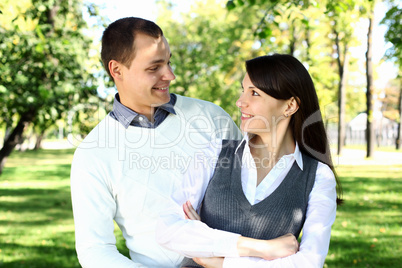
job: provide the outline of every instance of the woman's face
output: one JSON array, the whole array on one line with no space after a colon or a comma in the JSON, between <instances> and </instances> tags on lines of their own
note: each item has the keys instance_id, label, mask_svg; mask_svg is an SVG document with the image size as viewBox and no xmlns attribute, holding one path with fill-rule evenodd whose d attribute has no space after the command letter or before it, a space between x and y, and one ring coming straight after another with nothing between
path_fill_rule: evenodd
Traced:
<instances>
[{"instance_id":1,"label":"woman's face","mask_svg":"<svg viewBox=\"0 0 402 268\"><path fill-rule=\"evenodd\" d=\"M240 127L242 131L254 134L261 135L272 134L270 135L276 134L279 124L286 119L284 115L287 107L287 100L279 100L272 97L253 85L247 72L242 83L243 90L241 95L235 104L240 108L241 114L241 125Z\"/></svg>"}]
</instances>

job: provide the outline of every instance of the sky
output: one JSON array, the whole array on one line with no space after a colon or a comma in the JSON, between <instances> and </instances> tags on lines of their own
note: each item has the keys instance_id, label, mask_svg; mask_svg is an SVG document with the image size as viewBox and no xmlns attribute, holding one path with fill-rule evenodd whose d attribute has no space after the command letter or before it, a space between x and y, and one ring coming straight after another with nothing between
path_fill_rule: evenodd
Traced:
<instances>
[{"instance_id":1,"label":"sky","mask_svg":"<svg viewBox=\"0 0 402 268\"><path fill-rule=\"evenodd\" d=\"M157 15L156 10L156 6L154 0L94 0L90 1L105 7L103 15L105 15L111 22L116 20L120 18L132 16L137 17L141 17L150 20L155 21Z\"/></svg>"},{"instance_id":2,"label":"sky","mask_svg":"<svg viewBox=\"0 0 402 268\"><path fill-rule=\"evenodd\" d=\"M104 15L110 19L110 21L114 21L120 18L132 16L139 17L153 21L155 21L157 17L157 7L154 0L92 0L91 2L97 3L105 6L106 8ZM175 0L174 2L177 7L179 11L184 11L189 9L194 0Z\"/></svg>"},{"instance_id":3,"label":"sky","mask_svg":"<svg viewBox=\"0 0 402 268\"><path fill-rule=\"evenodd\" d=\"M155 21L157 17L157 7L154 0L92 0L91 2L105 6L102 10L101 14L107 17L111 22L121 18L130 16L141 17L153 21ZM384 42L384 34L386 30L386 25L379 25L379 22L387 11L385 6L381 3L378 3L376 9L375 18L376 18L373 35L373 63L375 64L379 63L389 45ZM398 71L393 64L389 62L384 62L376 69L379 79L376 79L375 84L376 87L383 88L389 80L395 78ZM189 9L194 0L175 0L174 2L179 13ZM364 60L366 49L366 41L362 41L362 47L352 48L351 51L355 57L363 58ZM367 23L363 22L358 27L357 33L361 40L366 40L367 28Z\"/></svg>"}]
</instances>

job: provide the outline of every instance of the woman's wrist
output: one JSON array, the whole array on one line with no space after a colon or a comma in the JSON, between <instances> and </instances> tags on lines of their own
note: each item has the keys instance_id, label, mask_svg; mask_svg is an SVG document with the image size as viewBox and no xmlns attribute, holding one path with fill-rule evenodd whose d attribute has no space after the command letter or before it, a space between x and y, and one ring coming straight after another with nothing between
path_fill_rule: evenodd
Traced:
<instances>
[{"instance_id":1,"label":"woman's wrist","mask_svg":"<svg viewBox=\"0 0 402 268\"><path fill-rule=\"evenodd\" d=\"M266 256L268 248L267 246L269 242L266 240L260 240L246 237L240 236L237 243L237 247L239 256L243 257L245 256L266 258Z\"/></svg>"},{"instance_id":2,"label":"woman's wrist","mask_svg":"<svg viewBox=\"0 0 402 268\"><path fill-rule=\"evenodd\" d=\"M295 254L299 249L299 245L297 240L294 235L289 233L271 240L264 240L256 239L240 236L237 243L237 247L239 256L259 257L264 259L269 260L286 257Z\"/></svg>"}]
</instances>

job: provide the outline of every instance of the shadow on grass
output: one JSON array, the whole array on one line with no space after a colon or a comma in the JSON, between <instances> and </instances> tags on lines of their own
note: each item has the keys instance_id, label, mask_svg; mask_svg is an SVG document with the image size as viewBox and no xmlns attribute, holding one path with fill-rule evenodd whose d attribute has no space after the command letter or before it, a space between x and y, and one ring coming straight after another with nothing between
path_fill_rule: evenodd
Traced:
<instances>
[{"instance_id":1,"label":"shadow on grass","mask_svg":"<svg viewBox=\"0 0 402 268\"><path fill-rule=\"evenodd\" d=\"M11 201L1 201L0 204L0 211L10 211L15 213L34 212L38 212L48 214L57 217L65 217L71 214L66 212L71 210L70 189L67 186L66 189L54 189L32 188L4 189L0 189L0 195L5 200L8 196L15 200Z\"/></svg>"},{"instance_id":2,"label":"shadow on grass","mask_svg":"<svg viewBox=\"0 0 402 268\"><path fill-rule=\"evenodd\" d=\"M353 174L349 174L349 169L343 171L344 176L340 177L342 185L345 202L342 206L338 207L338 211L343 212L348 212L359 213L370 212L374 213L379 211L394 210L399 210L401 205L401 204L397 197L402 190L402 182L400 173L392 174L388 171L384 171L376 167L371 175L366 177L357 176L353 176ZM387 172L389 176L381 177Z\"/></svg>"},{"instance_id":3,"label":"shadow on grass","mask_svg":"<svg viewBox=\"0 0 402 268\"><path fill-rule=\"evenodd\" d=\"M81 267L78 262L76 255L75 249L71 248L67 248L60 246L23 246L19 244L13 243L0 243L0 248L5 249L11 249L14 251L11 253L7 251L1 253L5 255L10 254L14 255L13 260L9 261L0 262L0 267L7 267L14 268L21 267L42 268L55 267L53 268L70 267L72 268L77 267Z\"/></svg>"},{"instance_id":4,"label":"shadow on grass","mask_svg":"<svg viewBox=\"0 0 402 268\"><path fill-rule=\"evenodd\" d=\"M331 239L329 254L325 262L329 268L360 267L400 267L400 256L381 256L379 246L377 246L367 238L345 238L344 239L338 238Z\"/></svg>"},{"instance_id":5,"label":"shadow on grass","mask_svg":"<svg viewBox=\"0 0 402 268\"><path fill-rule=\"evenodd\" d=\"M29 179L38 180L42 180L47 181L53 177L59 179L57 180L64 179L69 179L70 176L71 164L60 164L56 165L40 165L34 166L36 165L25 167L7 167L4 169L0 179L4 180L11 179L14 181L18 181L19 177L23 177L24 181Z\"/></svg>"},{"instance_id":6,"label":"shadow on grass","mask_svg":"<svg viewBox=\"0 0 402 268\"><path fill-rule=\"evenodd\" d=\"M400 208L400 204L385 199L376 199L374 203L372 200L366 201L362 200L361 202L357 203L346 199L344 204L336 209L338 212L353 213L359 214L370 213L375 213L395 210L399 210Z\"/></svg>"}]
</instances>

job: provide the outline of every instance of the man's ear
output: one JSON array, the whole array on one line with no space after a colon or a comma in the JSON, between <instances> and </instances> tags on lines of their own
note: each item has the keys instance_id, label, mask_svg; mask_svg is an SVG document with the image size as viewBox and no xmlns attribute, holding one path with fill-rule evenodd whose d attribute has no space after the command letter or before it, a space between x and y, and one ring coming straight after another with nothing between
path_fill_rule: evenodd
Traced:
<instances>
[{"instance_id":1,"label":"man's ear","mask_svg":"<svg viewBox=\"0 0 402 268\"><path fill-rule=\"evenodd\" d=\"M297 112L299 108L299 104L300 100L298 97L291 97L287 102L287 107L285 111L285 115L290 116Z\"/></svg>"},{"instance_id":2,"label":"man's ear","mask_svg":"<svg viewBox=\"0 0 402 268\"><path fill-rule=\"evenodd\" d=\"M120 63L114 60L110 60L108 65L110 73L114 80L118 80L122 78L122 67Z\"/></svg>"}]
</instances>

